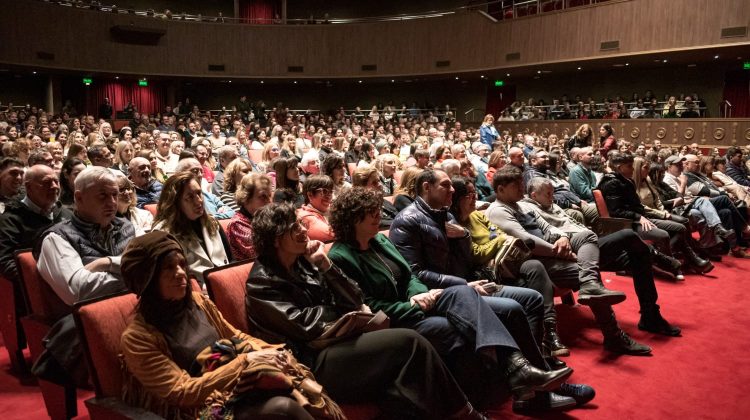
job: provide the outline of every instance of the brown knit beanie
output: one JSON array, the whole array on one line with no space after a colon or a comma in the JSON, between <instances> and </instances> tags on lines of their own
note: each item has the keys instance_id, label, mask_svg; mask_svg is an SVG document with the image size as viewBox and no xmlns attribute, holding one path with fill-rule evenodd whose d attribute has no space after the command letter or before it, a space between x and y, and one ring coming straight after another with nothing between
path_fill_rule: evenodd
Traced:
<instances>
[{"instance_id":1,"label":"brown knit beanie","mask_svg":"<svg viewBox=\"0 0 750 420\"><path fill-rule=\"evenodd\" d=\"M175 237L166 232L157 230L135 238L131 240L121 258L121 271L123 279L127 287L139 297L148 286L153 279L159 257L171 251L177 251L184 254L182 247Z\"/></svg>"}]
</instances>

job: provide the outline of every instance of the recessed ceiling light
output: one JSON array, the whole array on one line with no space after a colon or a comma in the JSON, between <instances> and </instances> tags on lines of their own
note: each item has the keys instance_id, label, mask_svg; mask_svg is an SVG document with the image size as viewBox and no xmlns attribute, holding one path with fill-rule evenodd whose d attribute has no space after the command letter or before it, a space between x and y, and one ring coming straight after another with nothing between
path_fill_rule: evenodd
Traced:
<instances>
[{"instance_id":1,"label":"recessed ceiling light","mask_svg":"<svg viewBox=\"0 0 750 420\"><path fill-rule=\"evenodd\" d=\"M457 76L454 78L457 80L459 80L459 77Z\"/></svg>"},{"instance_id":2,"label":"recessed ceiling light","mask_svg":"<svg viewBox=\"0 0 750 420\"><path fill-rule=\"evenodd\" d=\"M32 74L37 74L37 72L35 71L33 71Z\"/></svg>"},{"instance_id":3,"label":"recessed ceiling light","mask_svg":"<svg viewBox=\"0 0 750 420\"><path fill-rule=\"evenodd\" d=\"M119 80L119 76L115 76L115 79L118 80Z\"/></svg>"},{"instance_id":4,"label":"recessed ceiling light","mask_svg":"<svg viewBox=\"0 0 750 420\"><path fill-rule=\"evenodd\" d=\"M625 63L625 66L629 66L629 63Z\"/></svg>"},{"instance_id":5,"label":"recessed ceiling light","mask_svg":"<svg viewBox=\"0 0 750 420\"><path fill-rule=\"evenodd\" d=\"M297 81L296 80L292 83L297 84Z\"/></svg>"},{"instance_id":6,"label":"recessed ceiling light","mask_svg":"<svg viewBox=\"0 0 750 420\"><path fill-rule=\"evenodd\" d=\"M542 72L543 71L539 70L538 69L537 74L541 74Z\"/></svg>"},{"instance_id":7,"label":"recessed ceiling light","mask_svg":"<svg viewBox=\"0 0 750 420\"><path fill-rule=\"evenodd\" d=\"M669 61L666 59L665 59L661 62L666 63Z\"/></svg>"},{"instance_id":8,"label":"recessed ceiling light","mask_svg":"<svg viewBox=\"0 0 750 420\"><path fill-rule=\"evenodd\" d=\"M719 55L715 55L714 58L715 59L719 59L720 56Z\"/></svg>"},{"instance_id":9,"label":"recessed ceiling light","mask_svg":"<svg viewBox=\"0 0 750 420\"><path fill-rule=\"evenodd\" d=\"M508 73L507 72L506 77L510 77L511 75L512 74Z\"/></svg>"},{"instance_id":10,"label":"recessed ceiling light","mask_svg":"<svg viewBox=\"0 0 750 420\"><path fill-rule=\"evenodd\" d=\"M577 66L577 70L582 70L582 67L579 66L578 68Z\"/></svg>"},{"instance_id":11,"label":"recessed ceiling light","mask_svg":"<svg viewBox=\"0 0 750 420\"><path fill-rule=\"evenodd\" d=\"M361 80L359 80L358 83L360 83L360 84L364 82Z\"/></svg>"},{"instance_id":12,"label":"recessed ceiling light","mask_svg":"<svg viewBox=\"0 0 750 420\"><path fill-rule=\"evenodd\" d=\"M262 80L259 82L262 84L264 84L264 81Z\"/></svg>"},{"instance_id":13,"label":"recessed ceiling light","mask_svg":"<svg viewBox=\"0 0 750 420\"><path fill-rule=\"evenodd\" d=\"M230 81L229 79L228 83L232 83L231 79Z\"/></svg>"},{"instance_id":14,"label":"recessed ceiling light","mask_svg":"<svg viewBox=\"0 0 750 420\"><path fill-rule=\"evenodd\" d=\"M391 82L393 83L396 81L393 79L391 79Z\"/></svg>"},{"instance_id":15,"label":"recessed ceiling light","mask_svg":"<svg viewBox=\"0 0 750 420\"><path fill-rule=\"evenodd\" d=\"M483 79L486 77L483 75L481 75L480 78Z\"/></svg>"}]
</instances>

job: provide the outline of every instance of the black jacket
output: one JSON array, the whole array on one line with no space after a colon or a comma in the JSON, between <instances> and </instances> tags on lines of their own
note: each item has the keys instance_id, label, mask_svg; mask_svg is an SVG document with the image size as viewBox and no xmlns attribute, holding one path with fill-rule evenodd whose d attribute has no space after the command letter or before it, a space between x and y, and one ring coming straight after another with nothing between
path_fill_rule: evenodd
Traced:
<instances>
[{"instance_id":1,"label":"black jacket","mask_svg":"<svg viewBox=\"0 0 750 420\"><path fill-rule=\"evenodd\" d=\"M24 249L33 248L39 240L41 233L53 225L72 216L72 212L58 203L52 211L53 219L51 220L30 210L26 205L17 200L7 204L5 212L0 217L0 273L10 280L15 282L18 278L18 273L14 258L14 251Z\"/></svg>"},{"instance_id":2,"label":"black jacket","mask_svg":"<svg viewBox=\"0 0 750 420\"><path fill-rule=\"evenodd\" d=\"M358 310L364 302L363 295L358 285L335 266L322 274L301 256L295 264L295 274L289 275L276 268L266 265L259 261L254 264L246 284L246 308L250 324L254 330L259 332L261 337L270 342L285 343L293 350L296 355L308 363L315 352L307 347L306 343L319 337L329 325L337 320L345 313Z\"/></svg>"},{"instance_id":3,"label":"black jacket","mask_svg":"<svg viewBox=\"0 0 750 420\"><path fill-rule=\"evenodd\" d=\"M445 288L455 285L465 285L471 270L470 264L471 258L471 240L468 230L463 238L449 239L446 234L445 223L449 221L456 223L454 218L446 209L438 210L432 210L422 198L418 197L415 201L398 214L390 227L389 238L409 264L413 274L430 288Z\"/></svg>"},{"instance_id":4,"label":"black jacket","mask_svg":"<svg viewBox=\"0 0 750 420\"><path fill-rule=\"evenodd\" d=\"M638 221L646 213L632 181L619 174L613 173L607 173L603 177L598 186L606 202L610 215L614 217L624 218Z\"/></svg>"}]
</instances>

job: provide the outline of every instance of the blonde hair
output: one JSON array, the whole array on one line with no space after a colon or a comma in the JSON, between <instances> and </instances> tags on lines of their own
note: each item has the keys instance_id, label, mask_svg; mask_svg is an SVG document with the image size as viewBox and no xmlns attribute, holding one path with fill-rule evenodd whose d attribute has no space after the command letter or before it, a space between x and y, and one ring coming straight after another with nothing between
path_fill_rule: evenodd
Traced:
<instances>
[{"instance_id":1,"label":"blonde hair","mask_svg":"<svg viewBox=\"0 0 750 420\"><path fill-rule=\"evenodd\" d=\"M403 173L400 180L399 184L394 193L394 195L398 195L402 194L414 198L416 197L416 182L417 178L424 170L414 166L406 169Z\"/></svg>"},{"instance_id":2,"label":"blonde hair","mask_svg":"<svg viewBox=\"0 0 750 420\"><path fill-rule=\"evenodd\" d=\"M272 188L272 179L266 175L257 173L249 173L242 178L239 185L237 187L235 194L235 201L240 206L244 206L256 193L259 189L268 189L270 192Z\"/></svg>"},{"instance_id":3,"label":"blonde hair","mask_svg":"<svg viewBox=\"0 0 750 420\"><path fill-rule=\"evenodd\" d=\"M241 173L242 169L248 168L248 169L252 170L252 166L250 162L243 158L237 158L231 162L227 166L224 171L224 178L223 187L225 192L235 192L238 186L236 179L237 174Z\"/></svg>"}]
</instances>

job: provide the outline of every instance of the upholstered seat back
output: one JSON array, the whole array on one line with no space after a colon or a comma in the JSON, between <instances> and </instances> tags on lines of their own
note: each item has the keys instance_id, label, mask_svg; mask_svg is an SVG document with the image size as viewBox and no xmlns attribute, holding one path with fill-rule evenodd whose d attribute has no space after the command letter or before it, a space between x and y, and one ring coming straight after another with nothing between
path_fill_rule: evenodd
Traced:
<instances>
[{"instance_id":1,"label":"upholstered seat back","mask_svg":"<svg viewBox=\"0 0 750 420\"><path fill-rule=\"evenodd\" d=\"M224 317L230 324L242 331L248 333L249 329L245 305L245 286L253 265L252 261L242 261L208 270L204 274L207 289L210 297Z\"/></svg>"}]
</instances>

